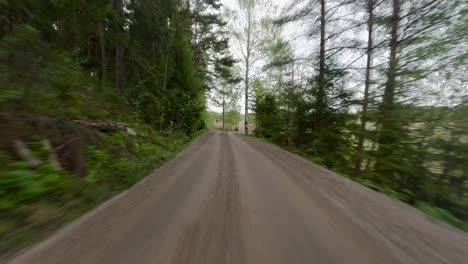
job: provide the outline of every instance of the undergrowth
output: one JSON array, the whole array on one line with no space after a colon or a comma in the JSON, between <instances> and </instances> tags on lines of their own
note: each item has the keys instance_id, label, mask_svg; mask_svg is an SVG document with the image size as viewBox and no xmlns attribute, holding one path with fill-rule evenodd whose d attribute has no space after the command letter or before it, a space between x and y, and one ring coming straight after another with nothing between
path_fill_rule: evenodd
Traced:
<instances>
[{"instance_id":1,"label":"undergrowth","mask_svg":"<svg viewBox=\"0 0 468 264\"><path fill-rule=\"evenodd\" d=\"M0 152L0 209L0 260L5 259L18 250L45 237L49 233L93 208L102 202L130 187L168 160L172 158L194 140L202 131L192 137L187 136L182 133L157 133L150 126L132 123L131 127L137 132L138 136L129 136L124 132L108 134L104 143L97 145L88 146L85 154L86 160L87 174L84 178L62 171L57 171L50 163L45 163L33 169L25 162L15 160L9 153ZM47 157L47 151L41 148L38 139L32 143L32 149L38 157Z\"/></svg>"}]
</instances>

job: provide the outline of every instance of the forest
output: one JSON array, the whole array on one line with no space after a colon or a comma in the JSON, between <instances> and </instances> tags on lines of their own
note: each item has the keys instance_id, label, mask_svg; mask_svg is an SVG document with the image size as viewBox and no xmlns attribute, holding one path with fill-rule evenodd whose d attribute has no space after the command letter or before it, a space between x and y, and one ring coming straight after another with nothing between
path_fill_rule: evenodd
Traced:
<instances>
[{"instance_id":1,"label":"forest","mask_svg":"<svg viewBox=\"0 0 468 264\"><path fill-rule=\"evenodd\" d=\"M269 141L361 184L418 208L426 214L468 231L468 91L467 82L468 4L462 0L236 0L0 0L0 226L0 259L44 237L107 199L127 189L180 151L208 129L234 130Z\"/></svg>"},{"instance_id":2,"label":"forest","mask_svg":"<svg viewBox=\"0 0 468 264\"><path fill-rule=\"evenodd\" d=\"M46 235L59 226L70 221L110 197L128 188L185 147L198 135L206 129L206 95L221 74L229 82L230 68L235 62L229 52L228 37L219 1L145 0L69 0L65 1L47 0L0 0L0 124L1 128L0 157L0 258Z\"/></svg>"}]
</instances>

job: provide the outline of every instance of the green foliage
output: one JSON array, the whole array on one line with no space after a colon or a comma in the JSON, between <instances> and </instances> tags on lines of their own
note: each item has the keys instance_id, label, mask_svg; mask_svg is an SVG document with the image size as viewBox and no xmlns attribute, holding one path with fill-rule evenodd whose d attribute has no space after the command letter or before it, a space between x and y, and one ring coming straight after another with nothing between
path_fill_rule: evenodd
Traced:
<instances>
[{"instance_id":1,"label":"green foliage","mask_svg":"<svg viewBox=\"0 0 468 264\"><path fill-rule=\"evenodd\" d=\"M84 181L89 185L88 188L96 188L96 186L109 193L116 193L128 188L137 182L143 177L150 173L152 169L165 161L169 159L189 142L191 138L178 133L163 135L157 134L149 127L141 125L140 129L147 130L146 134L141 130L137 130L140 136L137 138L130 138L127 134L122 132L113 134L109 136L110 145L98 146L93 146L89 148L87 158L87 163L89 167L89 172Z\"/></svg>"},{"instance_id":2,"label":"green foliage","mask_svg":"<svg viewBox=\"0 0 468 264\"><path fill-rule=\"evenodd\" d=\"M203 116L204 122L207 129L214 129L216 124L216 120L219 120L219 114L215 112L206 111Z\"/></svg>"},{"instance_id":3,"label":"green foliage","mask_svg":"<svg viewBox=\"0 0 468 264\"><path fill-rule=\"evenodd\" d=\"M26 203L56 196L62 195L68 191L70 183L71 177L70 175L64 172L58 172L49 164L43 164L33 170L26 162L10 161L0 170L0 211L5 210L11 210Z\"/></svg>"},{"instance_id":4,"label":"green foliage","mask_svg":"<svg viewBox=\"0 0 468 264\"><path fill-rule=\"evenodd\" d=\"M155 137L153 133L137 140L129 138L126 133L121 132L110 135L109 139L112 145L90 147L87 158L87 163L90 168L89 174L85 177L85 181L92 186L97 185L107 188L110 193L115 193L127 188L137 182L150 171L150 169L164 161L167 155L173 151L171 144L181 144L172 137L163 141L163 145L156 145L153 141L158 142L160 137Z\"/></svg>"},{"instance_id":5,"label":"green foliage","mask_svg":"<svg viewBox=\"0 0 468 264\"><path fill-rule=\"evenodd\" d=\"M188 10L181 1L156 1L144 0L125 2L123 12L127 22L122 21L119 10L105 1L74 0L65 2L23 0L19 1L6 1L5 12L9 25L0 31L0 59L6 62L1 65L0 76L3 86L0 92L1 111L18 114L41 114L73 118L130 120L130 115L161 130L182 130L189 135L203 128L202 116L205 102L205 90L212 77L204 73L207 68L206 54L210 52L223 52L227 47L227 39L220 40L213 37L226 24L218 17L205 12L210 6L219 6L215 1L207 5L201 3L197 10ZM124 68L124 88L117 91L111 86L118 74L115 62L119 61L114 52L118 47L124 48L124 58L119 62ZM202 42L192 43L192 23L205 26L197 35ZM190 20L193 11L196 19Z\"/></svg>"},{"instance_id":6,"label":"green foliage","mask_svg":"<svg viewBox=\"0 0 468 264\"><path fill-rule=\"evenodd\" d=\"M226 115L225 120L226 118L226 123L232 130L233 128L235 129L233 130L238 131L237 125L238 125L241 116L240 112L239 112L235 110L231 110L227 112ZM237 130L235 130L236 127L237 129Z\"/></svg>"},{"instance_id":7,"label":"green foliage","mask_svg":"<svg viewBox=\"0 0 468 264\"><path fill-rule=\"evenodd\" d=\"M194 47L194 59L197 76L205 80L206 89L211 89L216 79L219 79L219 70L225 66L230 67L235 62L229 54L229 37L225 27L227 23L221 16L219 11L221 6L218 0L211 1L199 0L193 0L192 5L191 20L193 25L192 30L192 39L197 43Z\"/></svg>"},{"instance_id":8,"label":"green foliage","mask_svg":"<svg viewBox=\"0 0 468 264\"><path fill-rule=\"evenodd\" d=\"M81 178L62 171L57 171L50 164L46 163L32 169L28 163L17 161L5 153L0 154L0 216L0 237L2 241L0 248L2 252L30 243L33 237L40 235L38 230L41 225L47 225L56 226L71 220L103 201L135 184L157 167L174 156L194 139L182 133L163 134L157 133L149 126L135 122L132 126L137 132L139 137L130 137L124 132L115 133L108 136L105 143L99 145L89 146L85 155L88 172L86 176ZM36 219L36 214L45 215L40 219ZM44 150L39 149L37 154Z\"/></svg>"},{"instance_id":9,"label":"green foliage","mask_svg":"<svg viewBox=\"0 0 468 264\"><path fill-rule=\"evenodd\" d=\"M324 90L320 90L318 84L318 76L309 82L306 89L301 89L291 82L283 83L283 78L281 73L288 64L287 47L283 42L279 42L282 48L278 48L278 42L273 42L273 47L268 50L272 61L276 60L283 61L284 65L279 64L280 74L276 75L277 80L275 84L280 86L265 88L259 80L254 81L256 124L255 132L257 136L268 138L277 143L285 145L291 145L302 150L306 154L326 167L345 172L350 168L353 158L353 143L352 138L353 132L352 117L348 112L347 105L352 95L349 91L343 89L343 83L335 80L343 78L345 71L336 69L332 62L325 67L326 71L325 75L326 80Z\"/></svg>"},{"instance_id":10,"label":"green foliage","mask_svg":"<svg viewBox=\"0 0 468 264\"><path fill-rule=\"evenodd\" d=\"M256 101L256 109L255 107L256 115L256 125L255 134L262 137L276 141L279 139L279 133L282 133L279 129L280 123L276 121L279 115L279 110L277 105L276 98L272 94L266 93L261 96L257 96Z\"/></svg>"},{"instance_id":11,"label":"green foliage","mask_svg":"<svg viewBox=\"0 0 468 264\"><path fill-rule=\"evenodd\" d=\"M78 0L59 1L43 0L1 0L0 5L0 18L3 22L0 31L0 112L9 116L50 116L60 119L113 120L128 123L138 132L138 137L130 138L124 133L109 135L107 144L91 146L86 154L87 176L80 178L56 170L47 162L35 169L8 156L0 158L0 251L14 246L21 246L31 240L31 235L37 235L36 222L30 219L37 211L58 211L57 222L66 221L81 214L98 203L137 182L155 167L171 157L193 137L205 129L205 94L213 78L212 62L216 59L225 64L232 64L228 57L221 56L228 48L224 21L211 10L221 8L218 1L197 1L192 10L185 1L147 0L126 1ZM47 160L47 152L35 138L30 146L40 160Z\"/></svg>"},{"instance_id":12,"label":"green foliage","mask_svg":"<svg viewBox=\"0 0 468 264\"><path fill-rule=\"evenodd\" d=\"M96 86L93 86L93 79L87 77L82 66L82 62L76 59L75 55L65 50L59 50L41 40L40 32L28 25L23 25L14 26L12 31L3 37L0 43L0 58L9 62L2 65L0 78L4 87L0 93L0 111L17 114L44 114L68 117L80 117L103 118L109 115L104 107L108 106L103 97L96 94Z\"/></svg>"}]
</instances>

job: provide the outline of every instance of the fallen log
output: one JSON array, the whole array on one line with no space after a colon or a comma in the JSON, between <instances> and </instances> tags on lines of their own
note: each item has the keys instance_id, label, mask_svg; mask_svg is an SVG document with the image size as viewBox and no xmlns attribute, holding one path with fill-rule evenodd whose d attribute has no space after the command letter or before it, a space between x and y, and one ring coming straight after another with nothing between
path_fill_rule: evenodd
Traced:
<instances>
[{"instance_id":1,"label":"fallen log","mask_svg":"<svg viewBox=\"0 0 468 264\"><path fill-rule=\"evenodd\" d=\"M103 132L113 132L122 131L126 128L124 124L122 123L107 121L98 121L78 120L73 120L74 123L80 125L97 130Z\"/></svg>"}]
</instances>

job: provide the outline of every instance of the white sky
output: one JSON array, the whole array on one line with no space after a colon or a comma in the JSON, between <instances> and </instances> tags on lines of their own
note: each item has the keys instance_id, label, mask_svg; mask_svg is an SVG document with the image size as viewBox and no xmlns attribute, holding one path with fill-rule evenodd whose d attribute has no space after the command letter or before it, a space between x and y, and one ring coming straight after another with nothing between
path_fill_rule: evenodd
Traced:
<instances>
[{"instance_id":1,"label":"white sky","mask_svg":"<svg viewBox=\"0 0 468 264\"><path fill-rule=\"evenodd\" d=\"M419 94L424 94L425 104L438 104L447 105L452 95L468 95L468 88L461 84L450 82L444 85L440 85L441 78L436 76L431 76L434 78L428 78L418 83ZM314 21L309 20L285 26L283 29L283 38L288 41L298 58L304 57L313 53L317 50L317 38L298 37L306 32L310 28ZM332 57L342 66L351 66L355 68L363 68L365 65L365 57L355 60L362 55L361 51L346 50ZM357 28L356 30L352 30L341 36L331 39L327 41L328 47L332 48L354 40L366 41L367 32L365 28ZM354 70L347 76L345 86L357 91L356 97L361 97L360 91L363 90L363 71L359 70ZM359 20L366 16L366 14L350 9L338 10L335 15L339 16L346 15L349 20ZM374 61L374 66L381 64L385 66L388 55L384 49L380 54L375 54ZM294 0L270 0L280 10L294 3ZM231 9L237 9L237 0L221 0L222 4ZM374 36L376 42L382 41L376 38L385 38L386 36L382 29L375 29L375 31L380 30L382 31ZM244 110L244 96L241 96L241 100L239 100L239 109L242 114ZM209 110L220 112L219 108L213 106L209 99L207 105ZM378 72L374 71L375 76L373 77L375 81L384 80ZM346 27L346 24L329 24L329 27ZM433 98L431 99L427 89L431 88L435 90ZM465 91L452 91L454 85ZM439 93L444 87L448 87L447 92ZM235 50L231 48L233 54L237 54ZM255 68L261 67L261 61ZM255 69L251 75L256 75ZM386 12L384 7L383 11Z\"/></svg>"}]
</instances>

